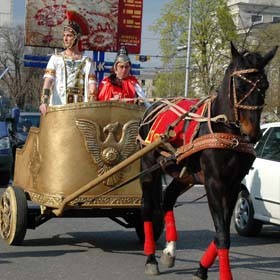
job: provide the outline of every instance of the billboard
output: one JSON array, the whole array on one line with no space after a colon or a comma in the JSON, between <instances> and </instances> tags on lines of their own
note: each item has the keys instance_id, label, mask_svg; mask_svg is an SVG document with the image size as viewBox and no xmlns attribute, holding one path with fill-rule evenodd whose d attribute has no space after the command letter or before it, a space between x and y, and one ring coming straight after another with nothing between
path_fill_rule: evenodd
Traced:
<instances>
[{"instance_id":1,"label":"billboard","mask_svg":"<svg viewBox=\"0 0 280 280\"><path fill-rule=\"evenodd\" d=\"M25 34L25 45L30 46L34 46L58 48L63 48L63 28L67 23L66 11L73 11L78 17L82 18L89 35L81 36L83 50L115 52L119 50L120 46L126 46L130 54L140 54L142 20L143 0L68 0L64 1L56 0L27 0L26 5Z\"/></svg>"}]
</instances>

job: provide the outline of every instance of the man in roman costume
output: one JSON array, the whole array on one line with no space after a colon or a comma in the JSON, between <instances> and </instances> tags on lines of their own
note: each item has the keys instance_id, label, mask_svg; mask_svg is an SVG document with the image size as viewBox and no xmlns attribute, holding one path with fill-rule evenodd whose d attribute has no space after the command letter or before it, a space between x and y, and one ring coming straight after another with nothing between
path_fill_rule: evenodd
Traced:
<instances>
[{"instance_id":1,"label":"man in roman costume","mask_svg":"<svg viewBox=\"0 0 280 280\"><path fill-rule=\"evenodd\" d=\"M133 99L138 97L136 87L138 86L140 89L140 86L135 76L131 75L131 62L127 51L125 47L121 47L121 48L115 59L114 64L111 71L111 74L103 79L100 84L98 93L97 100L102 101L115 100L127 98L125 99Z\"/></svg>"},{"instance_id":2,"label":"man in roman costume","mask_svg":"<svg viewBox=\"0 0 280 280\"><path fill-rule=\"evenodd\" d=\"M62 53L52 55L47 65L44 76L44 80L42 96L42 102L39 109L44 116L47 111L47 106L65 105L65 104L77 102L85 102L96 99L97 89L97 84L95 74L95 68L94 64L90 58L83 55L80 49L80 39L82 35L87 35L89 32L89 28L84 18L79 14L73 11L67 11L68 25L64 27L63 41L65 49Z\"/></svg>"}]
</instances>

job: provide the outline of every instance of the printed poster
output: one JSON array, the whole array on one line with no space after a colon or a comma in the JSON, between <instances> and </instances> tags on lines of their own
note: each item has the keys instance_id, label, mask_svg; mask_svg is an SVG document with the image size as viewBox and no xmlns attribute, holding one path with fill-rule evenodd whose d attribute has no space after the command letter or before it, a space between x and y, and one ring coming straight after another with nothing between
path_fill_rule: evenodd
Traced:
<instances>
[{"instance_id":1,"label":"printed poster","mask_svg":"<svg viewBox=\"0 0 280 280\"><path fill-rule=\"evenodd\" d=\"M78 22L82 22L83 29L87 35L83 35L81 39L83 49L96 51L117 52L121 46L126 46L130 54L140 54L142 20L143 0L68 0L64 1L56 0L26 0L25 38L25 45L30 46L59 48L63 48L63 29L68 21L66 15L66 11L74 11L76 16L75 18Z\"/></svg>"}]
</instances>

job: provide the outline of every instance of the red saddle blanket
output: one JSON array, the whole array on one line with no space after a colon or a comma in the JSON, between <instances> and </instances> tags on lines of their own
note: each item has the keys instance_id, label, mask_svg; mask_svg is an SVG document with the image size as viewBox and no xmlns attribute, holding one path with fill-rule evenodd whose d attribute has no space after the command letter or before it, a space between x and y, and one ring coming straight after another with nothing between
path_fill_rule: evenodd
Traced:
<instances>
[{"instance_id":1,"label":"red saddle blanket","mask_svg":"<svg viewBox=\"0 0 280 280\"><path fill-rule=\"evenodd\" d=\"M160 113L156 118L145 140L146 143L151 143L161 135L165 133L169 125L179 118L183 113L183 111L190 111L201 99L182 99L171 103L175 104L175 106L167 105L169 109L165 111ZM174 130L177 135L173 138L169 141L176 146L180 146L188 143L192 140L196 132L199 127L199 122L195 121L195 118L189 121L187 129L183 133L184 120L180 121L175 127ZM206 107L206 103L205 102L194 111L191 112L203 117ZM184 110L176 109L176 106L178 106ZM178 114L179 110L181 112Z\"/></svg>"}]
</instances>

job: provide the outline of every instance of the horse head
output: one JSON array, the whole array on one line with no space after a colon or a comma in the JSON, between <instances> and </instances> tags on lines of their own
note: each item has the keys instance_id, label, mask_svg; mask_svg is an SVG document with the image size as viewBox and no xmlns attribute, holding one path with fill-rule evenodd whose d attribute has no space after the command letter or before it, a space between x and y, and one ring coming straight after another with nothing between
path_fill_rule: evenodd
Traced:
<instances>
[{"instance_id":1,"label":"horse head","mask_svg":"<svg viewBox=\"0 0 280 280\"><path fill-rule=\"evenodd\" d=\"M230 100L233 122L235 125L240 127L240 132L244 141L252 143L256 143L261 137L260 122L261 113L265 103L266 90L268 89L269 85L265 71L265 67L274 56L277 50L278 46L275 47L263 56L256 52L251 52L245 51L240 54L231 42L231 48L232 60L228 68L226 73L228 77L225 87L226 85Z\"/></svg>"}]
</instances>

